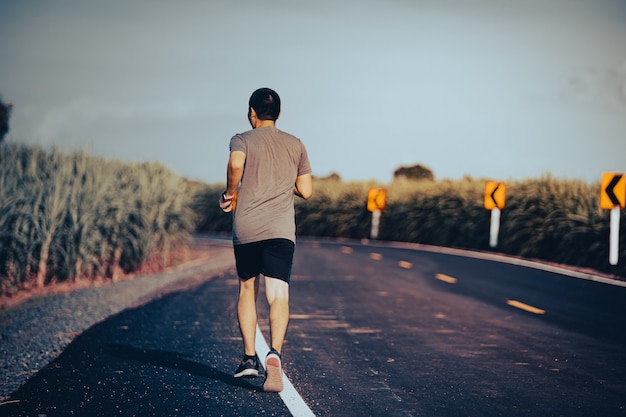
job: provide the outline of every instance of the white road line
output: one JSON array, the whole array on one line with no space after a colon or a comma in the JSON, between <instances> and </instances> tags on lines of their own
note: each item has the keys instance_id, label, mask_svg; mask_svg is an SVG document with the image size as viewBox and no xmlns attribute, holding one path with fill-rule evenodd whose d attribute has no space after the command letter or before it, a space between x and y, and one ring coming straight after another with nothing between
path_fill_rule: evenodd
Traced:
<instances>
[{"instance_id":1,"label":"white road line","mask_svg":"<svg viewBox=\"0 0 626 417\"><path fill-rule=\"evenodd\" d=\"M279 394L281 398L291 413L295 417L315 417L315 415L295 389L283 371L283 379L284 389ZM257 324L256 333L255 345L258 357L261 359L262 366L265 367L264 360L270 349L258 325Z\"/></svg>"}]
</instances>

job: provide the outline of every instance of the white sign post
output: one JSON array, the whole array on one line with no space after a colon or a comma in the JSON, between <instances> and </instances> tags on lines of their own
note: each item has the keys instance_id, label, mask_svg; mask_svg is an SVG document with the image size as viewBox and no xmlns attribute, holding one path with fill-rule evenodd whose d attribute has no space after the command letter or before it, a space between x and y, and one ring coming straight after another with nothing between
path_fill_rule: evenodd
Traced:
<instances>
[{"instance_id":1,"label":"white sign post","mask_svg":"<svg viewBox=\"0 0 626 417\"><path fill-rule=\"evenodd\" d=\"M619 205L611 209L610 216L610 232L609 261L610 265L617 265L619 256L619 238L620 216L621 213Z\"/></svg>"},{"instance_id":2,"label":"white sign post","mask_svg":"<svg viewBox=\"0 0 626 417\"><path fill-rule=\"evenodd\" d=\"M490 237L489 243L491 248L497 247L500 224L500 216L501 212L499 208L495 207L491 211Z\"/></svg>"},{"instance_id":3,"label":"white sign post","mask_svg":"<svg viewBox=\"0 0 626 417\"><path fill-rule=\"evenodd\" d=\"M380 220L381 215L381 211L377 209L372 212L372 216L371 229L370 238L375 241L378 237Z\"/></svg>"}]
</instances>

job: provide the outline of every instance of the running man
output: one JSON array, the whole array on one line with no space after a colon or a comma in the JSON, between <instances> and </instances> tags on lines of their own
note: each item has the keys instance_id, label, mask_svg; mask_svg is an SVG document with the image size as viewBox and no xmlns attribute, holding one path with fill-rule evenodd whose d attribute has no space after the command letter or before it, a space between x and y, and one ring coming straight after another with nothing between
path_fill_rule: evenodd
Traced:
<instances>
[{"instance_id":1,"label":"running man","mask_svg":"<svg viewBox=\"0 0 626 417\"><path fill-rule=\"evenodd\" d=\"M271 349L265 359L266 377L263 390L270 392L279 392L283 390L281 355L289 320L289 288L295 244L295 220L294 195L308 200L313 192L311 168L306 149L300 139L276 128L276 121L280 115L281 105L278 93L268 88L262 88L253 92L249 100L248 119L252 129L232 137L230 144L230 155L227 167L227 186L218 203L224 212L231 212L236 194L236 207L233 213L233 244L239 281L238 320L244 346L244 356L233 376L253 378L259 376L259 362L255 346L257 319L256 299L258 295L260 275L264 276L267 301L270 309L270 329Z\"/></svg>"}]
</instances>

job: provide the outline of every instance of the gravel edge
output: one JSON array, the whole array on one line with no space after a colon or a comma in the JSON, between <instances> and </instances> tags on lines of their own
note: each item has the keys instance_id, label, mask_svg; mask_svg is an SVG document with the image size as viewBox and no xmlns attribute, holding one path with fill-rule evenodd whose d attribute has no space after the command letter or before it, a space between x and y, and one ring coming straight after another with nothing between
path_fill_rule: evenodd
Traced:
<instances>
[{"instance_id":1,"label":"gravel edge","mask_svg":"<svg viewBox=\"0 0 626 417\"><path fill-rule=\"evenodd\" d=\"M0 357L4 358L0 368L0 402L5 400L32 376L60 355L67 346L80 334L94 325L126 309L140 306L172 292L185 290L199 285L218 275L234 269L234 258L231 243L195 239L194 244L195 249L203 251L207 255L160 273L140 276L129 280L76 290L69 293L55 294L28 302L16 308L2 312L0 316Z\"/></svg>"}]
</instances>

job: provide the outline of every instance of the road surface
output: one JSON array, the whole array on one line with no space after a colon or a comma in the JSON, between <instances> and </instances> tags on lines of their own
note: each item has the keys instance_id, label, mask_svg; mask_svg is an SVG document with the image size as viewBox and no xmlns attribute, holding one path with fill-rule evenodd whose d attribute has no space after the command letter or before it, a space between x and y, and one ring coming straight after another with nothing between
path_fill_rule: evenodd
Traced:
<instances>
[{"instance_id":1,"label":"road surface","mask_svg":"<svg viewBox=\"0 0 626 417\"><path fill-rule=\"evenodd\" d=\"M171 294L137 308L128 309L96 325L76 338L62 355L26 382L0 409L0 416L286 416L292 415L349 416L626 416L626 287L492 260L419 250L410 245L302 240L297 247L291 288L291 320L283 355L285 372L306 409L295 409L278 394L262 393L262 378L241 381L231 377L242 350L236 319L237 280L231 269L195 288ZM267 311L262 291L259 298L260 330L268 337Z\"/></svg>"}]
</instances>

